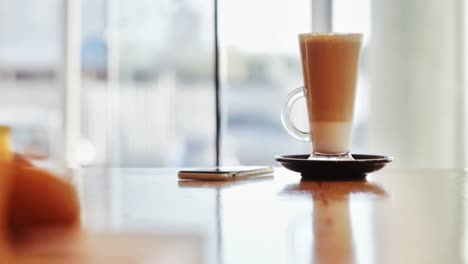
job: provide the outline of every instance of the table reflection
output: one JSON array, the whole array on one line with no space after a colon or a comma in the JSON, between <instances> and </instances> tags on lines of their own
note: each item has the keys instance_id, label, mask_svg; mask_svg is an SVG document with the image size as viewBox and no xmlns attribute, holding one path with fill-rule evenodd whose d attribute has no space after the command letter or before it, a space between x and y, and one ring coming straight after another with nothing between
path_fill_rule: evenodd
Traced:
<instances>
[{"instance_id":1,"label":"table reflection","mask_svg":"<svg viewBox=\"0 0 468 264\"><path fill-rule=\"evenodd\" d=\"M259 183L267 181L271 181L273 179L273 175L270 174L254 178L242 179L235 179L227 181L207 181L185 180L178 180L178 186L182 189L188 189L192 188L199 189L210 189L214 190L214 194L216 202L215 210L216 226L216 246L215 253L216 263L220 264L224 263L223 250L223 226L222 222L221 201L221 190L223 189L230 188L247 184Z\"/></svg>"},{"instance_id":2,"label":"table reflection","mask_svg":"<svg viewBox=\"0 0 468 264\"><path fill-rule=\"evenodd\" d=\"M302 241L312 241L309 259L312 263L348 263L352 260L357 258L356 238L353 235L353 229L351 215L351 207L352 197L359 197L365 200L383 199L387 196L386 192L376 184L368 181L303 181L297 183L288 185L282 191L282 195L298 195L312 198L313 207L312 218L312 239L307 240L303 237ZM301 231L297 227L292 230ZM293 234L294 237L299 234Z\"/></svg>"},{"instance_id":3,"label":"table reflection","mask_svg":"<svg viewBox=\"0 0 468 264\"><path fill-rule=\"evenodd\" d=\"M464 235L466 194L463 188L466 182L466 172L454 170L436 170L384 171L369 176L367 181L301 181L300 175L276 168L274 177L224 182L182 182L177 180L177 171L173 169L112 169L106 170L86 169L81 179L82 194L86 230L139 231L156 234L164 233L197 234L203 238L203 248L208 263L386 263L464 263L462 242L466 246Z\"/></svg>"}]
</instances>

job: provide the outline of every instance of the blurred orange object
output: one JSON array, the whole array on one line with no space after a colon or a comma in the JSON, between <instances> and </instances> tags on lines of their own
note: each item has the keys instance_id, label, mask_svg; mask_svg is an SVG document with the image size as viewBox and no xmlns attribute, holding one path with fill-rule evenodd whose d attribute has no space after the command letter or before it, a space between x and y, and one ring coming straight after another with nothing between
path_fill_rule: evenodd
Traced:
<instances>
[{"instance_id":1,"label":"blurred orange object","mask_svg":"<svg viewBox=\"0 0 468 264\"><path fill-rule=\"evenodd\" d=\"M12 159L13 153L11 150L10 145L10 128L6 126L0 126L0 161L9 161Z\"/></svg>"},{"instance_id":2,"label":"blurred orange object","mask_svg":"<svg viewBox=\"0 0 468 264\"><path fill-rule=\"evenodd\" d=\"M9 211L8 209L10 234L17 236L32 229L41 228L51 228L74 227L79 226L79 206L77 196L72 186L47 171L34 167L15 164L11 172L12 176L12 190L10 196Z\"/></svg>"},{"instance_id":3,"label":"blurred orange object","mask_svg":"<svg viewBox=\"0 0 468 264\"><path fill-rule=\"evenodd\" d=\"M74 227L79 226L79 205L76 193L71 185L49 172L33 166L34 165L21 155L15 154L11 151L9 143L10 131L8 127L0 126L0 191L2 198L0 208L0 224L8 230L5 232L10 240L19 237L22 233L38 228L51 228Z\"/></svg>"},{"instance_id":4,"label":"blurred orange object","mask_svg":"<svg viewBox=\"0 0 468 264\"><path fill-rule=\"evenodd\" d=\"M13 155L13 163L17 166L31 167L34 165L31 162L22 155L15 153Z\"/></svg>"}]
</instances>

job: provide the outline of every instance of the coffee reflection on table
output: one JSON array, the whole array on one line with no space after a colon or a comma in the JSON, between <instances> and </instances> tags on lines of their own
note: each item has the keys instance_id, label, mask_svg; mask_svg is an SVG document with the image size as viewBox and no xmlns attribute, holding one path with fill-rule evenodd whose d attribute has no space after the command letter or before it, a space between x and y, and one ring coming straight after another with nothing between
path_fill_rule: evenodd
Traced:
<instances>
[{"instance_id":1,"label":"coffee reflection on table","mask_svg":"<svg viewBox=\"0 0 468 264\"><path fill-rule=\"evenodd\" d=\"M282 190L281 194L291 196L298 195L311 197L313 202L312 225L312 249L310 259L312 263L350 263L355 262L357 249L355 247L351 222L350 209L351 195L357 195L361 198L367 200L384 199L388 196L384 190L376 184L365 180L359 181L307 181L303 180L295 184L288 185Z\"/></svg>"}]
</instances>

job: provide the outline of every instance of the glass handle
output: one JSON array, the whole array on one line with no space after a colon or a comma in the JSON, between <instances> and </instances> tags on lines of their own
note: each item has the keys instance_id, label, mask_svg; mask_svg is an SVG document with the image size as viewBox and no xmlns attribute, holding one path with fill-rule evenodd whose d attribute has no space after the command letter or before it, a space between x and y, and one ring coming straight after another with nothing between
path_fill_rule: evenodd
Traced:
<instances>
[{"instance_id":1,"label":"glass handle","mask_svg":"<svg viewBox=\"0 0 468 264\"><path fill-rule=\"evenodd\" d=\"M292 107L297 100L305 96L304 87L299 87L289 93L284 102L281 115L282 123L289 135L300 141L306 142L310 142L311 138L310 133L304 132L298 129L293 123L290 118Z\"/></svg>"}]
</instances>

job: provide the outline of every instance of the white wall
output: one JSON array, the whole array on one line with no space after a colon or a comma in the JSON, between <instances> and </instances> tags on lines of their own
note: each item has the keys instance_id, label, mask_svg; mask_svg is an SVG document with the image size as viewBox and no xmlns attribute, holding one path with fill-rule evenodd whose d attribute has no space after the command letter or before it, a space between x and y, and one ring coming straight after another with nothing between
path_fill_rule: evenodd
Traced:
<instances>
[{"instance_id":1,"label":"white wall","mask_svg":"<svg viewBox=\"0 0 468 264\"><path fill-rule=\"evenodd\" d=\"M446 1L432 0L421 1L415 0L396 0L392 1L371 1L371 37L369 60L371 82L371 111L369 123L370 151L377 153L382 153L395 156L394 167L463 167L462 97L463 91L461 72L462 67L461 36L462 32L461 9L461 0L450 0Z\"/></svg>"}]
</instances>

